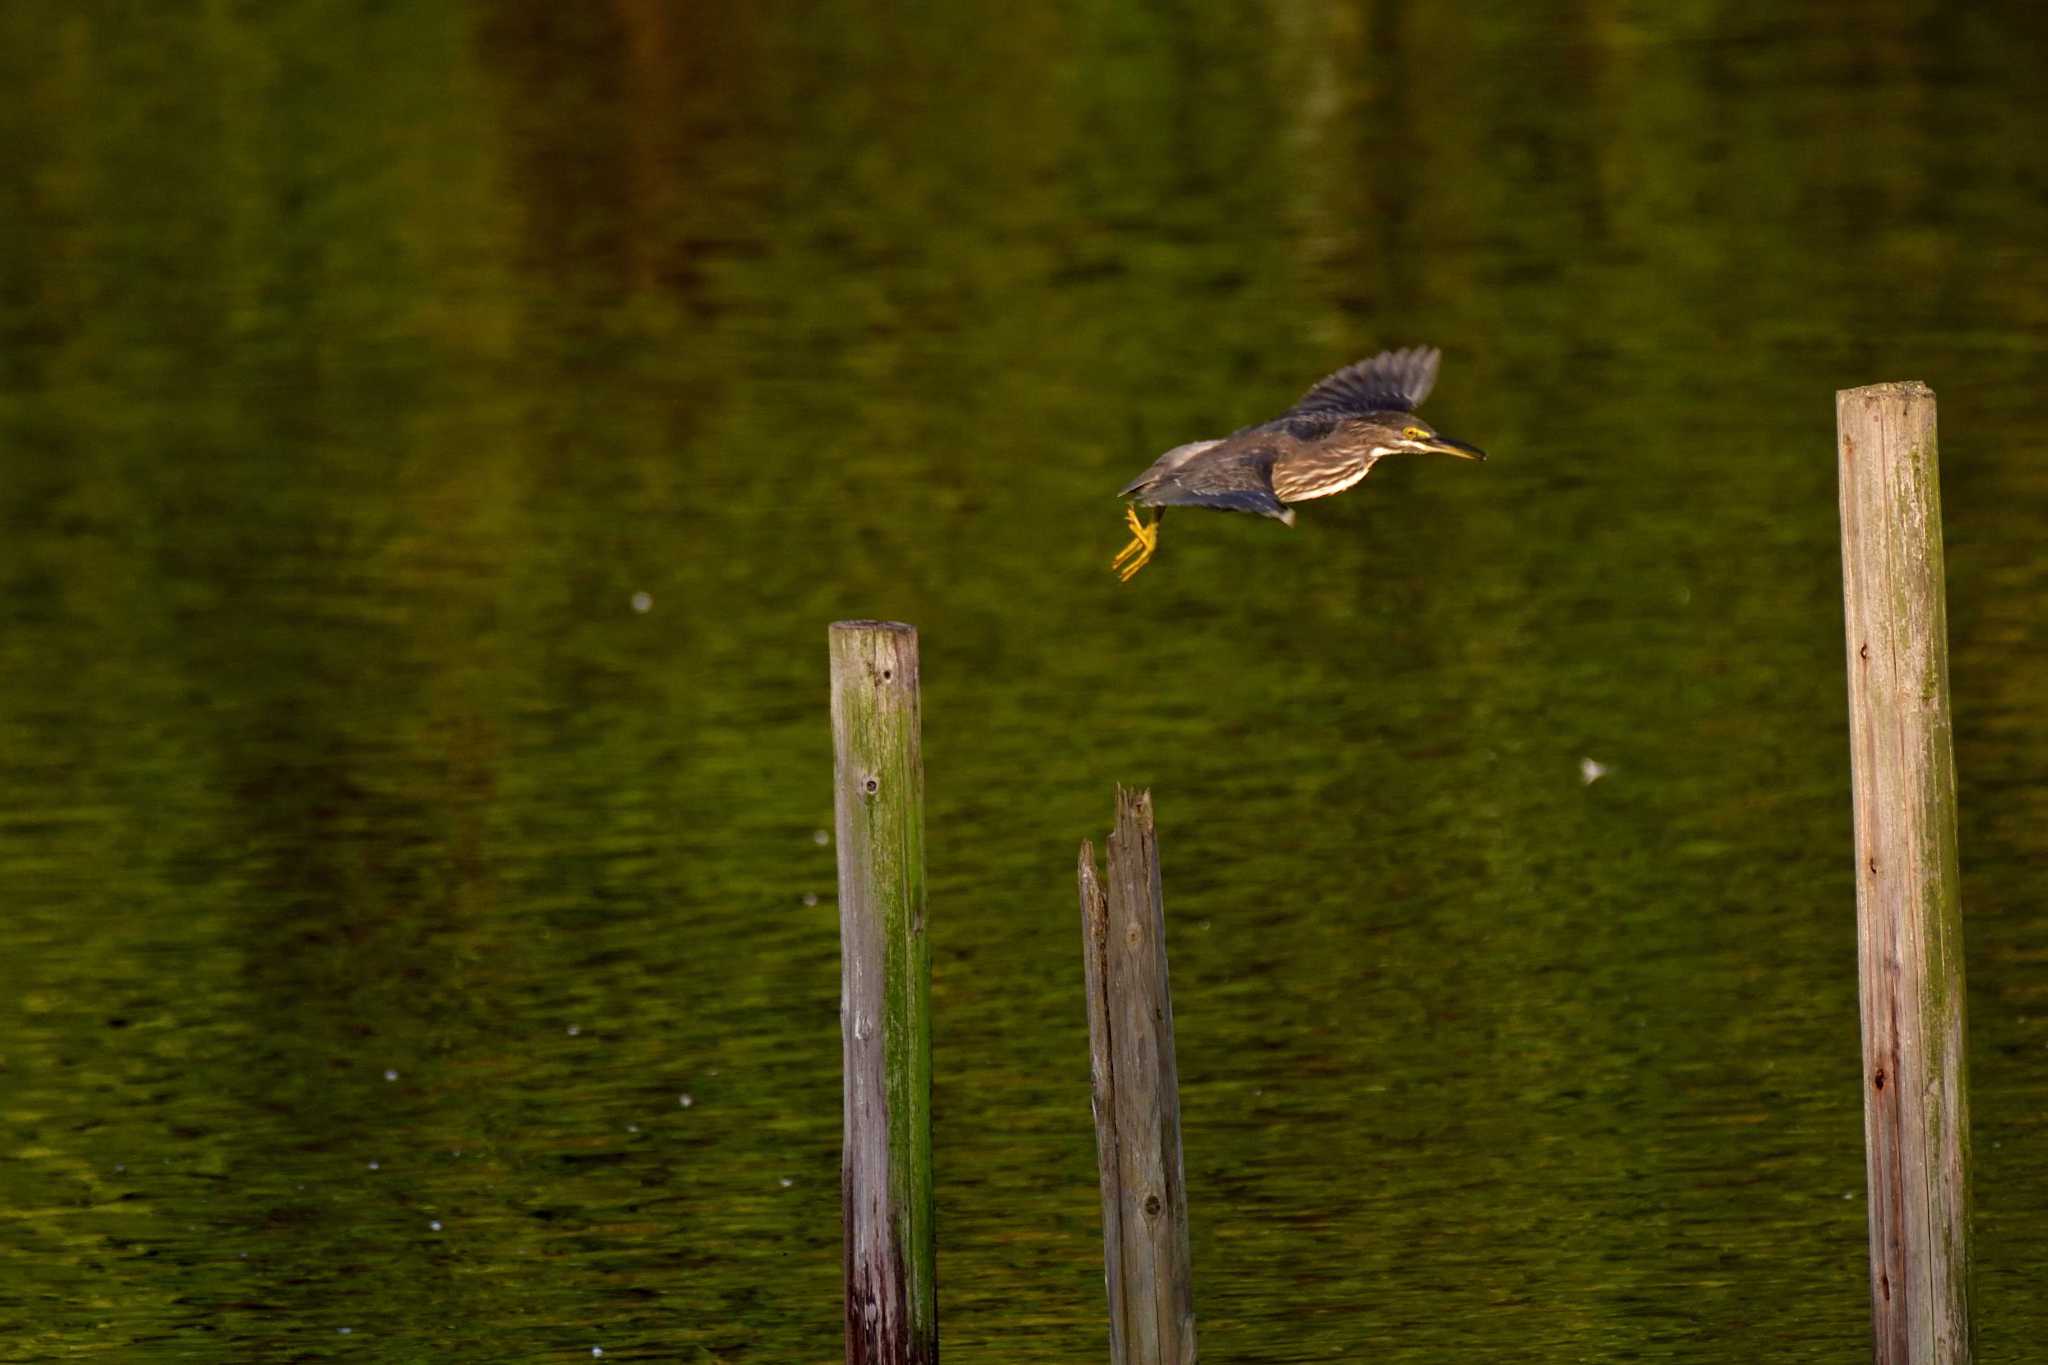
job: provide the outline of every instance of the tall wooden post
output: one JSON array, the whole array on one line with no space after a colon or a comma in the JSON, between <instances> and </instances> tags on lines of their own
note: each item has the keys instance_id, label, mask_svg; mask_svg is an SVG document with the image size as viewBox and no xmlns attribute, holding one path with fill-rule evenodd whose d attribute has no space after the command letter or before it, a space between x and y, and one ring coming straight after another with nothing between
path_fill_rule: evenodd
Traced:
<instances>
[{"instance_id":1,"label":"tall wooden post","mask_svg":"<svg viewBox=\"0 0 2048 1365\"><path fill-rule=\"evenodd\" d=\"M1855 841L1874 1355L1880 1365L1961 1365L1972 1357L1968 1305L1968 1114L1965 1069L1964 963L1957 860L1955 783L1948 684L1944 573L1934 394L1922 383L1879 384L1838 393L1837 416Z\"/></svg>"},{"instance_id":2,"label":"tall wooden post","mask_svg":"<svg viewBox=\"0 0 2048 1365\"><path fill-rule=\"evenodd\" d=\"M926 935L917 635L912 626L853 620L830 627L831 694L842 955L842 1023L844 1070L843 1202L845 1277L845 1342L848 1365L935 1365L938 1347L931 1139L930 962Z\"/></svg>"},{"instance_id":3,"label":"tall wooden post","mask_svg":"<svg viewBox=\"0 0 2048 1365\"><path fill-rule=\"evenodd\" d=\"M1096 879L1092 845L1081 844L1079 880L1091 1049L1091 1073L1103 1210L1112 1365L1194 1365L1197 1356L1188 1219L1160 868L1150 793L1119 789L1116 823L1108 845L1107 895Z\"/></svg>"}]
</instances>

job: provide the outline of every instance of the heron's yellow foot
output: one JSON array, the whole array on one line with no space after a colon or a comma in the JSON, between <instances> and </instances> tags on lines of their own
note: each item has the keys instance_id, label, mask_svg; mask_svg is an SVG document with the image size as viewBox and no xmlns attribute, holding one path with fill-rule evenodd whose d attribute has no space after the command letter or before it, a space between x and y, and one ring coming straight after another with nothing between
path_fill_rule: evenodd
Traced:
<instances>
[{"instance_id":1,"label":"heron's yellow foot","mask_svg":"<svg viewBox=\"0 0 2048 1365\"><path fill-rule=\"evenodd\" d=\"M1122 549L1112 563L1112 569L1118 572L1121 581L1127 582L1148 563L1156 550L1159 536L1159 520L1148 524L1141 520L1134 504L1127 504L1126 519L1134 538Z\"/></svg>"}]
</instances>

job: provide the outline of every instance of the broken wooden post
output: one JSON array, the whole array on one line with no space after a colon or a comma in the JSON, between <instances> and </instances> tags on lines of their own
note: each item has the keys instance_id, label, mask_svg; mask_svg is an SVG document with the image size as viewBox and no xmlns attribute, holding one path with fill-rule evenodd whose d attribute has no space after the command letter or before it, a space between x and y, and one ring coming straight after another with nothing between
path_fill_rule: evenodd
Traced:
<instances>
[{"instance_id":1,"label":"broken wooden post","mask_svg":"<svg viewBox=\"0 0 2048 1365\"><path fill-rule=\"evenodd\" d=\"M1083 840L1080 847L1078 873L1084 959L1084 980L1090 1041L1091 1111L1097 1139L1106 1285L1110 1326L1110 1365L1126 1365L1119 1161L1115 1111L1115 1088L1107 990L1108 909L1096 872L1092 841Z\"/></svg>"},{"instance_id":2,"label":"broken wooden post","mask_svg":"<svg viewBox=\"0 0 2048 1365\"><path fill-rule=\"evenodd\" d=\"M912 626L853 620L830 628L831 692L842 958L842 1028L844 1069L843 1200L846 1358L850 1365L933 1365L937 1358L934 1210L931 1155L930 962L926 935L917 635Z\"/></svg>"},{"instance_id":3,"label":"broken wooden post","mask_svg":"<svg viewBox=\"0 0 2048 1365\"><path fill-rule=\"evenodd\" d=\"M1875 1358L1882 1365L1964 1365L1972 1351L1968 1309L1968 1113L1965 1068L1964 960L1957 863L1955 782L1948 687L1944 572L1934 393L1918 382L1875 385L1837 393L1838 444L1856 867L1870 1255Z\"/></svg>"},{"instance_id":4,"label":"broken wooden post","mask_svg":"<svg viewBox=\"0 0 2048 1365\"><path fill-rule=\"evenodd\" d=\"M1092 1098L1098 1145L1112 1365L1193 1365L1197 1358L1188 1223L1161 881L1150 793L1119 788L1116 823L1108 843L1107 895L1096 879L1092 843L1080 845L1079 882L1091 1051Z\"/></svg>"}]
</instances>

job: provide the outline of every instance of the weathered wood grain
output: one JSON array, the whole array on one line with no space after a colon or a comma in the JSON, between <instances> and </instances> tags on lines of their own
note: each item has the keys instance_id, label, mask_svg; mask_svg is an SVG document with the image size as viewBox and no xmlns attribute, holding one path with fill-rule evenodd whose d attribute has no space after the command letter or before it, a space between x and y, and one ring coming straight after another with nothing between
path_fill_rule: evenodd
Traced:
<instances>
[{"instance_id":1,"label":"weathered wood grain","mask_svg":"<svg viewBox=\"0 0 2048 1365\"><path fill-rule=\"evenodd\" d=\"M1107 990L1108 907L1097 876L1092 842L1083 840L1079 852L1078 879L1090 1048L1091 1110L1096 1134L1103 1223L1105 1278L1109 1315L1111 1365L1126 1365L1126 1348L1119 1161L1115 1103L1115 1081Z\"/></svg>"},{"instance_id":2,"label":"weathered wood grain","mask_svg":"<svg viewBox=\"0 0 2048 1365\"><path fill-rule=\"evenodd\" d=\"M1968 1196L1969 1132L1965 1064L1963 944L1957 866L1955 786L1948 684L1943 550L1934 394L1922 383L1897 383L1841 391L1836 401L1854 814L1874 1352L1879 1365L1959 1365L1970 1360Z\"/></svg>"},{"instance_id":3,"label":"weathered wood grain","mask_svg":"<svg viewBox=\"0 0 2048 1365\"><path fill-rule=\"evenodd\" d=\"M829 632L842 965L844 1116L842 1163L845 1275L845 1342L848 1365L935 1365L938 1346L931 1144L930 963L926 931L917 635L913 628L896 623L855 621L834 623Z\"/></svg>"},{"instance_id":4,"label":"weathered wood grain","mask_svg":"<svg viewBox=\"0 0 2048 1365\"><path fill-rule=\"evenodd\" d=\"M1119 789L1116 823L1109 840L1104 951L1103 1017L1107 1025L1114 1125L1117 1218L1113 1242L1106 1225L1106 1251L1119 1258L1109 1273L1122 1284L1110 1297L1123 1330L1123 1359L1130 1365L1193 1365L1197 1358L1187 1208L1161 878L1150 794Z\"/></svg>"}]
</instances>

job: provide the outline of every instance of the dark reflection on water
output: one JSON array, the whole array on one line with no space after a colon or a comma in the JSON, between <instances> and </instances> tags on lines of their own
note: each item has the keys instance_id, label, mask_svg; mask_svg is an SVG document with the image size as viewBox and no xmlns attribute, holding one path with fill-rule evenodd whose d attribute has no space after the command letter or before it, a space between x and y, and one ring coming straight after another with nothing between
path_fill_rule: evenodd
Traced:
<instances>
[{"instance_id":1,"label":"dark reflection on water","mask_svg":"<svg viewBox=\"0 0 2048 1365\"><path fill-rule=\"evenodd\" d=\"M1123 779L1156 786L1166 855L1203 1341L1215 1359L1861 1360L1867 1334L1831 399L1837 386L1915 375L1941 392L1972 998L1979 1319L1986 1358L2016 1358L2048 1328L2036 1289L2048 1255L2047 926L2030 861L2043 826L2042 353L2048 286L2036 21L1909 10L1513 11L968 6L916 21L848 5L780 15L655 3L94 9L30 2L0 20L0 648L0 1041L8 1358L799 1360L837 1353L837 1018L824 624L854 614L912 619L924 630L944 1329L950 1357L1062 1361L1100 1355L1102 1308L1071 857ZM1449 353L1432 418L1496 452L1487 466L1400 462L1286 530L1248 518L1178 517L1154 568L1119 589L1115 487L1165 445L1269 414L1319 372L1376 346L1422 340Z\"/></svg>"}]
</instances>

